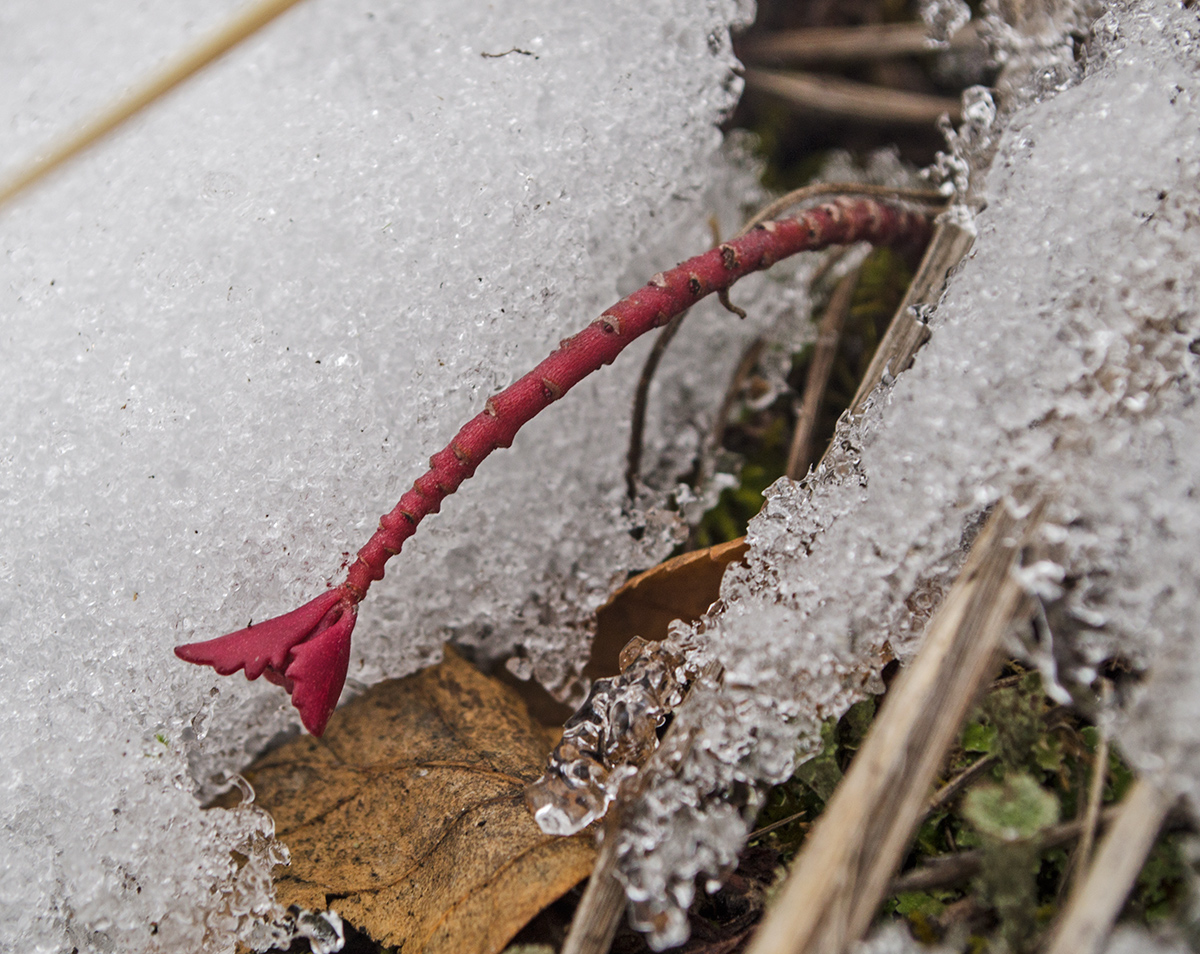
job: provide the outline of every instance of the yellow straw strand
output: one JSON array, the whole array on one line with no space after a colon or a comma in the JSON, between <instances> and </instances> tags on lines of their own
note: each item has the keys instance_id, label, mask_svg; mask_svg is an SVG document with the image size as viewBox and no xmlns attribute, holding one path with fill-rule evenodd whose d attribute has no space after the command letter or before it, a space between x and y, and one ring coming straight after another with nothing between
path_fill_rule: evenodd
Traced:
<instances>
[{"instance_id":1,"label":"yellow straw strand","mask_svg":"<svg viewBox=\"0 0 1200 954\"><path fill-rule=\"evenodd\" d=\"M65 136L43 153L0 184L0 207L105 136L208 64L221 56L295 5L300 0L258 0L247 5L223 26L168 62L77 130Z\"/></svg>"}]
</instances>

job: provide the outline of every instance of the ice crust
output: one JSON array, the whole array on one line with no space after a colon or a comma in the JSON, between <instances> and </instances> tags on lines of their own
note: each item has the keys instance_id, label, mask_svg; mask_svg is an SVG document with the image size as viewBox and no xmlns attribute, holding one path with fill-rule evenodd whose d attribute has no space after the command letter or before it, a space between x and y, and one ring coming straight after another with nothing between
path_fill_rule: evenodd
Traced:
<instances>
[{"instance_id":1,"label":"ice crust","mask_svg":"<svg viewBox=\"0 0 1200 954\"><path fill-rule=\"evenodd\" d=\"M1 216L4 368L0 406L0 752L0 951L215 951L282 938L268 871L285 853L259 809L200 811L223 777L298 722L280 689L185 666L170 654L174 644L218 635L301 604L340 579L343 566L436 450L497 391L651 274L707 247L710 211L732 233L754 191L752 171L723 151L717 125L738 94L728 27L753 13L742 0L485 4L472 0L331 3L311 0ZM360 613L350 677L360 687L431 663L449 637L488 659L516 651L547 685L569 692L586 658L586 619L617 577L661 559L679 531L673 516L644 510L664 502L676 479L673 461L694 453L743 343L791 306L774 294L779 278L761 277L738 292L754 314L746 324L698 308L660 370L652 401L643 511L623 510L623 460L630 400L644 347L594 379L491 459L406 548ZM29 155L51 135L88 116L167 53L218 25L237 3L8 0L0 10L0 104L7 164Z\"/></svg>"},{"instance_id":2,"label":"ice crust","mask_svg":"<svg viewBox=\"0 0 1200 954\"><path fill-rule=\"evenodd\" d=\"M1049 626L1023 649L1057 686L1090 707L1097 663L1118 654L1141 675L1122 688L1110 718L1126 755L1141 769L1164 768L1195 805L1200 795L1200 673L1195 607L1200 604L1200 401L1200 319L1194 294L1200 277L1200 88L1197 14L1172 1L1147 0L1111 6L1089 32L1084 67L1077 66L1064 27L1086 7L1060 9L1058 43L1044 30L1028 59L1031 70L1009 92L1025 105L993 128L996 159L971 177L987 208L977 217L978 241L931 317L932 340L859 421L842 426L825 466L802 483L778 481L751 527L748 562L724 576L720 604L695 627L678 627L671 639L715 656L725 668L725 682L694 685L665 740L643 771L639 796L623 811L618 854L634 920L661 949L682 941L697 879L716 878L733 867L765 785L783 781L817 744L822 719L839 715L873 683L886 652L905 660L915 652L924 624L950 582L987 507L1029 487L1050 501L1041 559L1020 573L1042 603Z\"/></svg>"}]
</instances>

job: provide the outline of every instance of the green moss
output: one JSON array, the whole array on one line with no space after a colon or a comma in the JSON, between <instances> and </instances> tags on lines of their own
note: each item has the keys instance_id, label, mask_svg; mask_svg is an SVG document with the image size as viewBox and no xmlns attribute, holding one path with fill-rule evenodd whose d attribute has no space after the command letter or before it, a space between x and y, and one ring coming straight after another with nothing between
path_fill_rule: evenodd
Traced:
<instances>
[{"instance_id":1,"label":"green moss","mask_svg":"<svg viewBox=\"0 0 1200 954\"><path fill-rule=\"evenodd\" d=\"M919 867L958 851L979 850L983 869L970 881L929 891L900 894L886 901L881 918L904 919L917 939L930 944L942 940L947 906L968 900L991 917L967 943L967 950L1033 951L1060 908L1074 844L1044 849L1038 839L1061 818L1078 817L1086 801L1099 734L1096 729L1052 702L1043 692L1039 677L1012 663L965 725L958 745L948 758L946 781L983 758L995 757L996 763L973 781L965 794L930 813L920 824L906 867ZM821 751L800 766L791 780L772 790L756 825L762 827L801 811L801 820L762 837L789 859L799 850L810 824L817 819L870 728L879 700L869 698L821 727ZM1184 915L1189 874L1180 842L1184 836L1167 831L1157 840L1121 917L1148 925ZM1103 800L1118 802L1125 794L1134 775L1112 749Z\"/></svg>"}]
</instances>

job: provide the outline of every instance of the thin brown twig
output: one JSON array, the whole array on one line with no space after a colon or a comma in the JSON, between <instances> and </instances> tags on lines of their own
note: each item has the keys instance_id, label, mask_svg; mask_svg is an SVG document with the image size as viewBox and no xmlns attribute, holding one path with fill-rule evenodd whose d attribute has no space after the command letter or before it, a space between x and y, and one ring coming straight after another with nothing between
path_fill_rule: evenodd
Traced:
<instances>
[{"instance_id":1,"label":"thin brown twig","mask_svg":"<svg viewBox=\"0 0 1200 954\"><path fill-rule=\"evenodd\" d=\"M1099 739L1094 757L1085 813L1083 821L1084 827L1082 835L1064 882L1074 879L1075 873L1086 871L1089 866L1101 809L1104 788L1108 773L1110 738L1106 728L1100 719L1099 732ZM1102 704L1106 704L1111 696L1111 682L1105 678L1101 683L1101 692Z\"/></svg>"},{"instance_id":2,"label":"thin brown twig","mask_svg":"<svg viewBox=\"0 0 1200 954\"><path fill-rule=\"evenodd\" d=\"M886 125L934 125L944 114L956 123L962 116L959 99L911 92L849 80L839 77L800 72L748 69L744 72L748 89L778 97L797 109L831 118Z\"/></svg>"},{"instance_id":3,"label":"thin brown twig","mask_svg":"<svg viewBox=\"0 0 1200 954\"><path fill-rule=\"evenodd\" d=\"M581 901L573 916L561 954L606 954L619 924L625 905L625 892L616 874L617 859L616 847L621 807L637 796L644 777L640 774L628 780L622 785L617 798L605 821L605 839ZM719 663L709 662L694 685L719 678L723 670Z\"/></svg>"},{"instance_id":4,"label":"thin brown twig","mask_svg":"<svg viewBox=\"0 0 1200 954\"><path fill-rule=\"evenodd\" d=\"M759 38L742 40L738 44L737 53L742 62L776 66L806 67L872 61L893 57L928 54L949 48L962 49L979 43L977 23L973 21L956 32L947 44L936 44L930 39L928 26L918 22L874 24L846 27L822 27L775 31Z\"/></svg>"},{"instance_id":5,"label":"thin brown twig","mask_svg":"<svg viewBox=\"0 0 1200 954\"><path fill-rule=\"evenodd\" d=\"M831 182L814 184L793 190L765 205L749 219L732 238L736 238L746 234L757 225L778 217L795 206L815 198L830 196L861 196L879 198L889 198L899 201L910 201L928 205L945 206L948 202L948 197L934 190L896 187L865 183L843 182Z\"/></svg>"},{"instance_id":6,"label":"thin brown twig","mask_svg":"<svg viewBox=\"0 0 1200 954\"><path fill-rule=\"evenodd\" d=\"M181 52L76 130L65 135L49 146L45 152L18 169L0 184L0 207L100 140L204 67L256 32L296 4L300 0L256 0L241 10L217 30Z\"/></svg>"},{"instance_id":7,"label":"thin brown twig","mask_svg":"<svg viewBox=\"0 0 1200 954\"><path fill-rule=\"evenodd\" d=\"M720 406L714 418L704 445L701 449L695 480L693 486L697 488L703 487L710 475L711 463L719 449L731 415L747 379L753 371L761 357L766 345L765 339L760 336L753 339L743 352L731 376Z\"/></svg>"},{"instance_id":8,"label":"thin brown twig","mask_svg":"<svg viewBox=\"0 0 1200 954\"><path fill-rule=\"evenodd\" d=\"M1021 672L994 680L990 687L989 691L992 692L1017 686L1025 679L1027 673Z\"/></svg>"},{"instance_id":9,"label":"thin brown twig","mask_svg":"<svg viewBox=\"0 0 1200 954\"><path fill-rule=\"evenodd\" d=\"M931 799L928 808L927 814L935 812L949 803L985 771L991 767L998 761L998 757L994 755L987 755L977 760L940 788Z\"/></svg>"},{"instance_id":10,"label":"thin brown twig","mask_svg":"<svg viewBox=\"0 0 1200 954\"><path fill-rule=\"evenodd\" d=\"M802 810L751 832L747 837L747 842L766 835L795 821L808 814L807 810ZM810 827L808 822L801 827L807 828Z\"/></svg>"},{"instance_id":11,"label":"thin brown twig","mask_svg":"<svg viewBox=\"0 0 1200 954\"><path fill-rule=\"evenodd\" d=\"M819 326L787 462L786 475L795 480L805 475L813 458L813 437L821 407L840 344L842 329L849 314L854 292L860 272L856 269L842 279L835 288Z\"/></svg>"},{"instance_id":12,"label":"thin brown twig","mask_svg":"<svg viewBox=\"0 0 1200 954\"><path fill-rule=\"evenodd\" d=\"M629 442L626 458L625 480L628 498L631 503L637 500L637 486L643 450L644 431L650 385L667 348L681 326L688 312L684 311L672 319L657 336L642 368L635 390Z\"/></svg>"},{"instance_id":13,"label":"thin brown twig","mask_svg":"<svg viewBox=\"0 0 1200 954\"><path fill-rule=\"evenodd\" d=\"M735 368L720 406L704 443L699 450L692 487L698 490L706 485L711 475L729 420L745 382L756 366L765 348L766 342L761 336L753 339L744 351ZM697 522L691 527L685 549L695 549L698 545L698 536L701 530L701 523Z\"/></svg>"},{"instance_id":14,"label":"thin brown twig","mask_svg":"<svg viewBox=\"0 0 1200 954\"><path fill-rule=\"evenodd\" d=\"M929 205L946 206L947 197L934 190L895 187L864 183L834 182L812 184L791 191L763 206L735 233L734 238L744 235L760 224L776 218L800 204L816 198L835 196L866 196L916 202ZM727 290L722 290L717 297L723 307L742 318L746 317L746 311L732 304ZM849 250L842 249L824 263L812 279L814 283L831 267L837 264Z\"/></svg>"},{"instance_id":15,"label":"thin brown twig","mask_svg":"<svg viewBox=\"0 0 1200 954\"><path fill-rule=\"evenodd\" d=\"M888 896L911 892L935 890L961 884L978 874L981 869L984 852L979 849L973 849L945 856L897 876L888 888ZM1039 851L1045 851L1067 844L1080 837L1086 824L1083 819L1074 819L1046 828L1035 839ZM1098 815L1098 824L1105 829L1118 814L1114 806Z\"/></svg>"}]
</instances>

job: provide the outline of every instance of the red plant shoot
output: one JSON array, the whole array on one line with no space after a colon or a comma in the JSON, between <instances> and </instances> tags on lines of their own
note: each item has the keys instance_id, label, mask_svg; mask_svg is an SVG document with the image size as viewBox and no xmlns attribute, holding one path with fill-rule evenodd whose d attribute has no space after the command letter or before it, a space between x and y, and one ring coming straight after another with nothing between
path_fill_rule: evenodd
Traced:
<instances>
[{"instance_id":1,"label":"red plant shoot","mask_svg":"<svg viewBox=\"0 0 1200 954\"><path fill-rule=\"evenodd\" d=\"M248 680L263 675L288 691L306 729L320 737L337 703L348 669L350 640L359 603L424 517L439 510L443 500L457 489L495 448L510 446L520 427L590 374L613 361L629 343L654 328L660 327L707 295L727 289L740 278L799 252L862 241L878 244L917 246L927 241L930 231L929 215L878 199L841 197L789 217L763 223L741 235L652 278L647 285L606 310L598 319L570 338L530 372L486 402L484 410L461 429L448 446L431 457L429 470L416 480L357 555L344 583L292 612L212 640L175 647L176 655L189 662L211 666L223 676L244 668Z\"/></svg>"}]
</instances>

